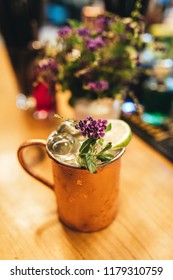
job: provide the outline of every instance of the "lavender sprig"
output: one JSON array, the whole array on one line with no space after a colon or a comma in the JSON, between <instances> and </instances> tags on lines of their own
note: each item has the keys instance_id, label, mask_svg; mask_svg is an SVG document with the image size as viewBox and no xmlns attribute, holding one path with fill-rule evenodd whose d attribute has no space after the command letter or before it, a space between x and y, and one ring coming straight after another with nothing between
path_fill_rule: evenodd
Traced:
<instances>
[{"instance_id":1,"label":"lavender sprig","mask_svg":"<svg viewBox=\"0 0 173 280\"><path fill-rule=\"evenodd\" d=\"M80 120L78 124L75 125L75 128L81 131L81 132L84 137L89 137L87 138L93 137L95 139L102 138L104 137L107 124L107 120L100 120L102 119L95 120L91 117L90 116L83 120Z\"/></svg>"}]
</instances>

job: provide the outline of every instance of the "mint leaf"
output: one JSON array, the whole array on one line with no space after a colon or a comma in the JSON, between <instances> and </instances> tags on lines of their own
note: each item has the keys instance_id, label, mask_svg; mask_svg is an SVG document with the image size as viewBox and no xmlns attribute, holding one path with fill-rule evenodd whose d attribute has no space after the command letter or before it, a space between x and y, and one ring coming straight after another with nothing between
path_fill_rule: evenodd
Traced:
<instances>
[{"instance_id":1,"label":"mint leaf","mask_svg":"<svg viewBox=\"0 0 173 280\"><path fill-rule=\"evenodd\" d=\"M86 162L88 170L92 173L96 173L97 172L96 167L96 161L94 156L88 153L86 155Z\"/></svg>"},{"instance_id":2,"label":"mint leaf","mask_svg":"<svg viewBox=\"0 0 173 280\"><path fill-rule=\"evenodd\" d=\"M82 144L79 151L81 155L82 154L87 153L89 151L91 144L95 144L96 143L96 139L95 139L91 137L91 138L88 139L84 142Z\"/></svg>"},{"instance_id":3,"label":"mint leaf","mask_svg":"<svg viewBox=\"0 0 173 280\"><path fill-rule=\"evenodd\" d=\"M100 151L98 155L102 154L106 151L112 148L112 146L111 142L108 142L104 148Z\"/></svg>"},{"instance_id":4,"label":"mint leaf","mask_svg":"<svg viewBox=\"0 0 173 280\"><path fill-rule=\"evenodd\" d=\"M109 123L106 128L105 132L107 132L111 130L112 129L112 125L113 124Z\"/></svg>"},{"instance_id":5,"label":"mint leaf","mask_svg":"<svg viewBox=\"0 0 173 280\"><path fill-rule=\"evenodd\" d=\"M78 156L77 159L78 164L82 167L87 168L86 157L84 156Z\"/></svg>"},{"instance_id":6,"label":"mint leaf","mask_svg":"<svg viewBox=\"0 0 173 280\"><path fill-rule=\"evenodd\" d=\"M98 141L98 143L101 147L103 145L104 141L104 139L103 138L99 138Z\"/></svg>"},{"instance_id":7,"label":"mint leaf","mask_svg":"<svg viewBox=\"0 0 173 280\"><path fill-rule=\"evenodd\" d=\"M114 157L113 155L109 153L110 154L106 153L108 154L102 154L97 156L97 159L101 161L102 162L107 162L111 161Z\"/></svg>"}]
</instances>

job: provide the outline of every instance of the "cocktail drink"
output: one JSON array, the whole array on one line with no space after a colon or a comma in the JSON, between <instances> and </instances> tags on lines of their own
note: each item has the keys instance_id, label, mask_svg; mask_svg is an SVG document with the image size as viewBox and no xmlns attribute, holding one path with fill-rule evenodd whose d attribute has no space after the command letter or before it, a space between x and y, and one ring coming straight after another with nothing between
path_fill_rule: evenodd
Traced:
<instances>
[{"instance_id":1,"label":"cocktail drink","mask_svg":"<svg viewBox=\"0 0 173 280\"><path fill-rule=\"evenodd\" d=\"M120 160L125 150L125 147L115 147L108 140L112 139L112 134L116 128L114 122L119 122L124 125L124 122L117 120L104 121L100 120L96 121L89 117L85 122L80 122L76 124L70 121L65 121L61 123L57 130L53 132L45 143L41 140L33 140L21 145L18 151L19 161L27 172L42 182L53 188L55 192L57 200L59 220L64 224L73 229L84 232L90 232L97 231L106 227L114 220L117 212L120 173ZM41 176L34 173L29 166L26 165L24 158L23 149L28 146L37 144L46 145L47 154L51 158L54 181L53 187Z\"/></svg>"}]
</instances>

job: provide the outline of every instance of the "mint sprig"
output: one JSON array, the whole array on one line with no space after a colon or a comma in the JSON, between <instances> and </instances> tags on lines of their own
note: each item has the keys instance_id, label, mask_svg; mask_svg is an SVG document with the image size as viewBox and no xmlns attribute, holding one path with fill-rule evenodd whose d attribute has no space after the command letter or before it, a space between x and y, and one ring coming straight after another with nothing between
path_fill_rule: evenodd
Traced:
<instances>
[{"instance_id":1,"label":"mint sprig","mask_svg":"<svg viewBox=\"0 0 173 280\"><path fill-rule=\"evenodd\" d=\"M109 152L108 154L108 152L112 147L112 143L107 143L104 147L104 134L112 129L111 123L107 124L107 120L100 120L102 119L95 120L91 117L90 116L83 120L79 121L79 123L74 127L79 130L80 130L83 136L88 138L87 139L87 140L83 142L79 150L79 154L77 160L78 164L82 167L89 170L92 174L97 172L97 164L101 162L102 163L108 162L114 158L114 156Z\"/></svg>"},{"instance_id":2,"label":"mint sprig","mask_svg":"<svg viewBox=\"0 0 173 280\"><path fill-rule=\"evenodd\" d=\"M98 161L105 163L110 161L114 158L113 154L106 152L108 151L112 148L112 144L111 143L107 143L104 148L100 149L102 146L99 142L100 139L95 139L92 137L83 142L83 143L79 151L79 155L77 161L80 166L85 168L89 170L92 173L97 173L97 165Z\"/></svg>"},{"instance_id":3,"label":"mint sprig","mask_svg":"<svg viewBox=\"0 0 173 280\"><path fill-rule=\"evenodd\" d=\"M91 146L95 145L96 141L97 140L92 137L91 137L89 138L84 142L82 144L79 151L81 155L84 154L85 154L90 151L91 145L93 145Z\"/></svg>"}]
</instances>

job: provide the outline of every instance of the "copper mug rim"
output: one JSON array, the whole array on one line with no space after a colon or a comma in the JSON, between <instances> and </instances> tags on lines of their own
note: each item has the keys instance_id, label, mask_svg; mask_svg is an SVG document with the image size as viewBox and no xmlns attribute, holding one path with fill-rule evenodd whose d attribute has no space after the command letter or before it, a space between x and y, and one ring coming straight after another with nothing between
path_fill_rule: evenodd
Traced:
<instances>
[{"instance_id":1,"label":"copper mug rim","mask_svg":"<svg viewBox=\"0 0 173 280\"><path fill-rule=\"evenodd\" d=\"M56 163L65 167L77 170L82 170L88 172L90 172L88 170L79 166L71 165L60 161L52 155L47 145L50 135L47 139L48 140L42 139L31 139L24 142L19 146L17 153L18 159L21 165L26 172L39 181L47 186L52 189L54 189L54 184L50 182L45 178L42 177L42 175L38 174L33 168L26 163L24 153L25 148L33 146L40 146L44 147L49 158L50 158ZM102 163L97 166L98 170L113 163L120 158L124 153L126 149L125 147L121 148L120 147L119 151L115 157L110 161L106 163Z\"/></svg>"},{"instance_id":2,"label":"copper mug rim","mask_svg":"<svg viewBox=\"0 0 173 280\"><path fill-rule=\"evenodd\" d=\"M57 162L57 163L70 168L86 170L86 169L77 165L74 165L66 163L62 161L58 160L59 159L55 157L48 147L48 141L51 135L55 132L57 131L53 131L49 136L47 139L46 144L46 150L49 157L56 162ZM126 149L126 147L120 147L118 148L117 149L117 153L114 158L110 161L105 163L101 163L96 166L99 168L100 168L112 163L120 158L124 153Z\"/></svg>"}]
</instances>

